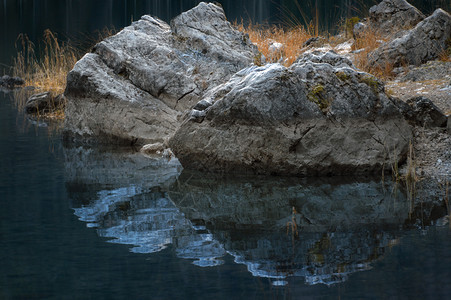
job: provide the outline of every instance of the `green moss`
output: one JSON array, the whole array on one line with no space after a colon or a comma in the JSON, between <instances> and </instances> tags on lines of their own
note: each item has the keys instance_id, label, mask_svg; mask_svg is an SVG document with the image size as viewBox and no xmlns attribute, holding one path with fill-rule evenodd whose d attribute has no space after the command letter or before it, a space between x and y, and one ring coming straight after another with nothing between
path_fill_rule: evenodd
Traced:
<instances>
[{"instance_id":1,"label":"green moss","mask_svg":"<svg viewBox=\"0 0 451 300\"><path fill-rule=\"evenodd\" d=\"M346 72L340 71L334 74L342 81L345 81L349 79L351 77L345 73Z\"/></svg>"},{"instance_id":2,"label":"green moss","mask_svg":"<svg viewBox=\"0 0 451 300\"><path fill-rule=\"evenodd\" d=\"M320 93L324 91L324 86L320 85L316 85L316 86L312 88L308 94L308 99L312 102L318 104L316 105L320 105L321 99L321 97Z\"/></svg>"},{"instance_id":3,"label":"green moss","mask_svg":"<svg viewBox=\"0 0 451 300\"><path fill-rule=\"evenodd\" d=\"M316 95L317 95L324 91L324 86L319 84L317 85L313 88L311 92Z\"/></svg>"},{"instance_id":4,"label":"green moss","mask_svg":"<svg viewBox=\"0 0 451 300\"><path fill-rule=\"evenodd\" d=\"M310 101L318 105L318 106L324 113L327 112L331 102L324 98L322 94L324 90L324 86L320 84L318 84L311 89L307 96Z\"/></svg>"},{"instance_id":5,"label":"green moss","mask_svg":"<svg viewBox=\"0 0 451 300\"><path fill-rule=\"evenodd\" d=\"M368 75L366 75L361 78L361 82L362 82L369 86L373 91L373 92L377 93L378 92L380 83L379 82L375 77Z\"/></svg>"}]
</instances>

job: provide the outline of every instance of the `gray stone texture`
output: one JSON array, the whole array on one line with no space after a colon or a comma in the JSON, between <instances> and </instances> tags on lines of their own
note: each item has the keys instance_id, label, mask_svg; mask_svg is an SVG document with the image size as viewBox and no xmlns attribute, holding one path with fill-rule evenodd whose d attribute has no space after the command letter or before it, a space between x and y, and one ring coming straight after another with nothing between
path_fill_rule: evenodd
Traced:
<instances>
[{"instance_id":1,"label":"gray stone texture","mask_svg":"<svg viewBox=\"0 0 451 300\"><path fill-rule=\"evenodd\" d=\"M70 138L81 137L102 143L112 141L141 144L159 142L172 135L178 127L177 119L181 112L198 102L210 88L226 81L239 70L252 64L258 50L249 40L247 36L234 29L227 20L221 7L213 4L200 3L197 7L178 16L171 22L171 26L155 18L144 16L115 35L105 39L94 47L93 52L85 55L69 74L65 94L68 99L66 114L65 135Z\"/></svg>"},{"instance_id":2,"label":"gray stone texture","mask_svg":"<svg viewBox=\"0 0 451 300\"><path fill-rule=\"evenodd\" d=\"M397 67L408 65L413 65L417 66L427 62L438 58L441 53L450 47L451 31L451 18L450 14L441 9L437 9L433 14L416 25L416 27L407 31L401 36L381 46L369 54L369 64L375 68L379 67L383 68L388 64Z\"/></svg>"},{"instance_id":3,"label":"gray stone texture","mask_svg":"<svg viewBox=\"0 0 451 300\"><path fill-rule=\"evenodd\" d=\"M196 112L189 115L169 143L175 154L185 168L226 172L307 176L379 173L393 162L404 158L411 135L411 129L400 113L395 101L384 93L383 83L369 74L358 71L343 63L343 58L331 52L324 54L310 54L316 56L315 60L301 58L289 68L276 64L244 69L236 74L226 83L211 91L195 108Z\"/></svg>"},{"instance_id":4,"label":"gray stone texture","mask_svg":"<svg viewBox=\"0 0 451 300\"><path fill-rule=\"evenodd\" d=\"M377 5L372 6L369 11L369 20L372 27L382 34L388 36L396 33L401 30L409 29L413 27L426 17L416 8L404 0L383 0Z\"/></svg>"}]
</instances>

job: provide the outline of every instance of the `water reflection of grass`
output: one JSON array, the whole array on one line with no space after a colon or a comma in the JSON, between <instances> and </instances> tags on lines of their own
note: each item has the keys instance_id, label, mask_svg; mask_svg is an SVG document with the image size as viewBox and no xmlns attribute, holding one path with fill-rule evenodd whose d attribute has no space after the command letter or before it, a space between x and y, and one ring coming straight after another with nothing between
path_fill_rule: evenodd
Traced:
<instances>
[{"instance_id":1,"label":"water reflection of grass","mask_svg":"<svg viewBox=\"0 0 451 300\"><path fill-rule=\"evenodd\" d=\"M449 201L449 181L446 179L442 180L444 181L439 181L439 187L442 192L444 196L444 203L445 201L448 217L448 223L451 230L451 209Z\"/></svg>"},{"instance_id":2,"label":"water reflection of grass","mask_svg":"<svg viewBox=\"0 0 451 300\"><path fill-rule=\"evenodd\" d=\"M390 157L392 178L394 184L392 193L396 196L400 184L405 184L407 194L407 198L410 204L409 213L409 217L411 217L414 209L415 200L417 191L416 183L420 180L416 173L416 168L415 153L412 141L410 141L406 161L405 170L400 170L398 164L397 155L397 151L398 150L394 149L393 156L389 153ZM383 166L382 171L382 182L384 182L384 174L385 166Z\"/></svg>"}]
</instances>

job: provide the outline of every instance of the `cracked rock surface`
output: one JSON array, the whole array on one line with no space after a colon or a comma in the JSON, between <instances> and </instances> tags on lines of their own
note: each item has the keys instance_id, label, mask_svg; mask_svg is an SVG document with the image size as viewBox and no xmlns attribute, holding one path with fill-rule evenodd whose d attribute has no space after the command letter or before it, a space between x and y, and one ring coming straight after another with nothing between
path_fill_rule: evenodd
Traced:
<instances>
[{"instance_id":1,"label":"cracked rock surface","mask_svg":"<svg viewBox=\"0 0 451 300\"><path fill-rule=\"evenodd\" d=\"M160 20L149 16L144 16L115 35L107 38L95 46L92 52L85 55L75 66L68 76L66 94L68 102L66 112L65 137L69 139L81 138L99 143L109 143L113 142L139 144L162 142L174 133L178 126L178 118L182 112L198 102L209 89L228 80L236 72L253 63L257 48L249 40L247 36L234 29L227 20L221 7L213 4L201 3L196 7L181 14L171 22L171 26Z\"/></svg>"}]
</instances>

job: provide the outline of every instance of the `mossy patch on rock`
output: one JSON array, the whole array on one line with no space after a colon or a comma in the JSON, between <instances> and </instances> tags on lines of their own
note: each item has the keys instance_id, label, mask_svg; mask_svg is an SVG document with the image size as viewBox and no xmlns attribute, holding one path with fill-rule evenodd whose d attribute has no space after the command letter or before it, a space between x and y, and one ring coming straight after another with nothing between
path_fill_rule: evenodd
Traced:
<instances>
[{"instance_id":1,"label":"mossy patch on rock","mask_svg":"<svg viewBox=\"0 0 451 300\"><path fill-rule=\"evenodd\" d=\"M320 84L316 84L310 91L307 96L310 101L318 105L318 106L324 114L325 113L326 113L331 103L331 101L329 101L323 97L322 93L324 92L324 86Z\"/></svg>"},{"instance_id":2,"label":"mossy patch on rock","mask_svg":"<svg viewBox=\"0 0 451 300\"><path fill-rule=\"evenodd\" d=\"M346 81L351 78L350 77L350 76L344 72L342 71L338 71L340 72L336 72L335 74L337 77L338 78L342 81Z\"/></svg>"},{"instance_id":3,"label":"mossy patch on rock","mask_svg":"<svg viewBox=\"0 0 451 300\"><path fill-rule=\"evenodd\" d=\"M377 79L376 77L368 75L364 75L360 80L367 85L373 90L373 92L377 93L379 89L380 85L380 83Z\"/></svg>"}]
</instances>

